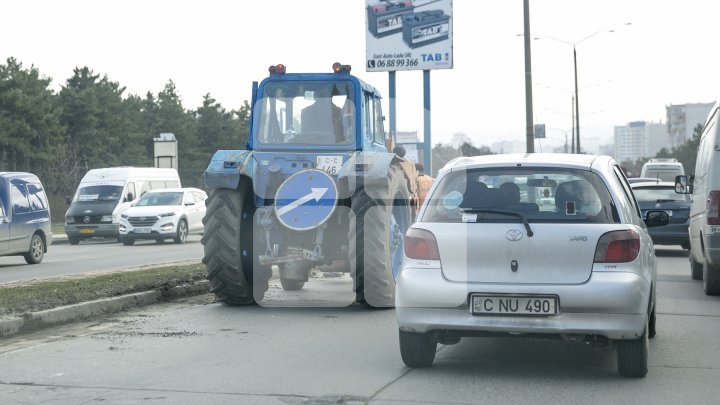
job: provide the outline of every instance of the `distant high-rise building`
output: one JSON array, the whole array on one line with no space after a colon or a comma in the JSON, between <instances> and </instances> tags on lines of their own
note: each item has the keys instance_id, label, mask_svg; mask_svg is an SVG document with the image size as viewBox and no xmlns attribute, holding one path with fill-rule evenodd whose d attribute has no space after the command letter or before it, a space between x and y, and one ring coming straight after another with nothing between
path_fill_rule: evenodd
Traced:
<instances>
[{"instance_id":1,"label":"distant high-rise building","mask_svg":"<svg viewBox=\"0 0 720 405\"><path fill-rule=\"evenodd\" d=\"M666 129L666 126L662 122L655 123L640 121L631 122L624 126L614 126L614 158L619 162L629 161L633 162L641 158L647 158L655 156L660 149L669 146Z\"/></svg>"},{"instance_id":2,"label":"distant high-rise building","mask_svg":"<svg viewBox=\"0 0 720 405\"><path fill-rule=\"evenodd\" d=\"M666 106L667 120L667 131L670 143L672 147L681 145L691 138L694 128L699 124L703 125L714 103L690 103L688 104L673 104Z\"/></svg>"}]
</instances>

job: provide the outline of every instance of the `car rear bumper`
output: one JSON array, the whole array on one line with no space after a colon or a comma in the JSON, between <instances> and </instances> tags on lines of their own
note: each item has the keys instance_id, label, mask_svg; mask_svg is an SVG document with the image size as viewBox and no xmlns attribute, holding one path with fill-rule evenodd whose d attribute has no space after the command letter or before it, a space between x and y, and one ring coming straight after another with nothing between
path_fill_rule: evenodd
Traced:
<instances>
[{"instance_id":1,"label":"car rear bumper","mask_svg":"<svg viewBox=\"0 0 720 405\"><path fill-rule=\"evenodd\" d=\"M469 335L478 332L487 332L521 334L573 335L591 335L602 336L612 339L632 339L641 336L647 321L647 310L650 297L650 280L629 272L593 272L591 277L586 283L571 285L516 285L449 282L442 277L439 269L404 269L397 279L396 307L397 321L401 330L417 332L446 331ZM502 315L482 316L470 314L468 301L470 294L477 292L492 294L512 294L553 295L558 297L558 314L551 316L510 316Z\"/></svg>"},{"instance_id":2,"label":"car rear bumper","mask_svg":"<svg viewBox=\"0 0 720 405\"><path fill-rule=\"evenodd\" d=\"M682 224L672 224L664 226L648 228L648 232L655 244L666 245L672 245L689 244L688 223L684 223Z\"/></svg>"}]
</instances>

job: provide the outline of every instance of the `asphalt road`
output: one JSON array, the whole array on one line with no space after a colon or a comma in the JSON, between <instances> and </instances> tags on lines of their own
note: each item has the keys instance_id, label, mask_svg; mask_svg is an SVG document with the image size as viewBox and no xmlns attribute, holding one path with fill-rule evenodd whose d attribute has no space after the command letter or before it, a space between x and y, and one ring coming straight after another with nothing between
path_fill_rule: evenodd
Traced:
<instances>
[{"instance_id":1,"label":"asphalt road","mask_svg":"<svg viewBox=\"0 0 720 405\"><path fill-rule=\"evenodd\" d=\"M352 403L393 404L498 404L630 403L635 404L715 404L720 396L720 350L716 350L720 333L720 297L705 297L700 282L690 280L686 252L659 247L658 336L650 342L650 371L645 379L628 379L617 375L614 350L564 342L505 338L469 338L454 346L440 346L433 368L412 370L404 366L399 355L395 318L393 310L370 310L354 306L329 308L306 306L343 304L351 285L348 278L314 278L301 292L284 292L274 283L265 306L231 308L214 302L209 295L151 307L102 320L56 328L0 342L0 396L2 404L47 402L68 404L103 401L107 403L158 403L329 404ZM299 304L305 308L287 308Z\"/></svg>"},{"instance_id":2,"label":"asphalt road","mask_svg":"<svg viewBox=\"0 0 720 405\"><path fill-rule=\"evenodd\" d=\"M201 235L190 235L186 244L178 245L170 241L160 244L153 241L138 241L132 246L126 246L113 239L93 238L74 246L67 243L51 245L42 262L36 265L28 265L22 256L6 256L0 257L0 283L89 272L108 272L122 268L192 260L200 261L203 254L203 248L200 242Z\"/></svg>"}]
</instances>

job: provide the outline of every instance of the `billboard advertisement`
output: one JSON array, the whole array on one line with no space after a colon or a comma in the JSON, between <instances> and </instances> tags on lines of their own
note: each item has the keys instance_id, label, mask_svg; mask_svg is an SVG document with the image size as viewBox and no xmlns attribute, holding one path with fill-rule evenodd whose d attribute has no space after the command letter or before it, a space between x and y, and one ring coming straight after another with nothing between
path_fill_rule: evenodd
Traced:
<instances>
[{"instance_id":1,"label":"billboard advertisement","mask_svg":"<svg viewBox=\"0 0 720 405\"><path fill-rule=\"evenodd\" d=\"M451 69L453 64L452 43L452 0L366 0L366 70L370 72L408 70Z\"/></svg>"}]
</instances>

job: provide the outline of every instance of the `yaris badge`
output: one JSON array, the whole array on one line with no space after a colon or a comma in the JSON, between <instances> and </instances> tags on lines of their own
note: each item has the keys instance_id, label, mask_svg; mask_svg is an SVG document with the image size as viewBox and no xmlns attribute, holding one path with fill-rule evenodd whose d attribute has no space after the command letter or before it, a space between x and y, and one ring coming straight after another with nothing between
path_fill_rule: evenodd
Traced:
<instances>
[{"instance_id":1,"label":"yaris badge","mask_svg":"<svg viewBox=\"0 0 720 405\"><path fill-rule=\"evenodd\" d=\"M520 231L516 229L512 229L508 231L507 231L505 236L507 240L512 241L518 241L522 239L524 234Z\"/></svg>"}]
</instances>

